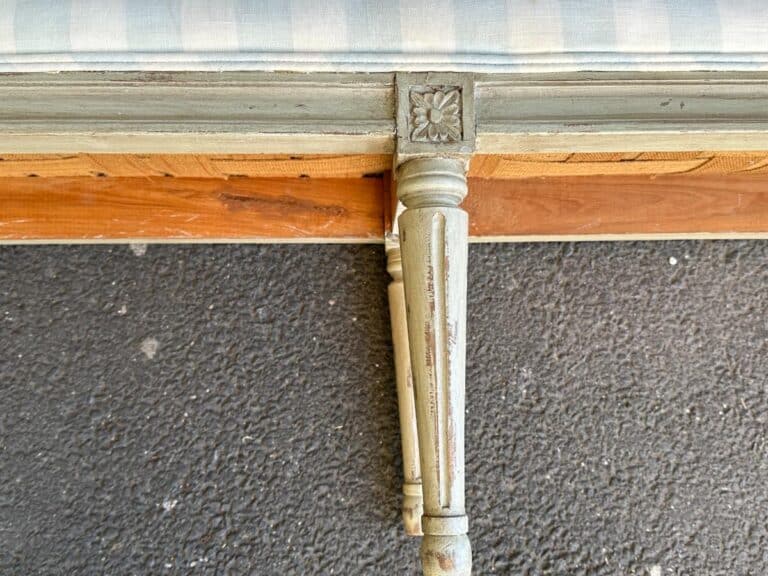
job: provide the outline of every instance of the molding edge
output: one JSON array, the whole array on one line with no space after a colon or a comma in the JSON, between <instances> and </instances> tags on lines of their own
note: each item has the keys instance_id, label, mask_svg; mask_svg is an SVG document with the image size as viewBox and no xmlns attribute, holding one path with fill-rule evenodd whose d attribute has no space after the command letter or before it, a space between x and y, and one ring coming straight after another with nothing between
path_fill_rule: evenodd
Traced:
<instances>
[{"instance_id":1,"label":"molding edge","mask_svg":"<svg viewBox=\"0 0 768 576\"><path fill-rule=\"evenodd\" d=\"M126 153L391 153L394 148L394 74L195 73L102 73L0 74L0 153L46 153L83 152Z\"/></svg>"},{"instance_id":2,"label":"molding edge","mask_svg":"<svg viewBox=\"0 0 768 576\"><path fill-rule=\"evenodd\" d=\"M55 74L0 74L0 153L67 153L71 152L136 153L392 153L396 147L396 87L394 74L288 73L156 73L65 73ZM476 152L487 154L568 152L725 150L768 150L768 73L601 73L520 75L488 74L474 76Z\"/></svg>"}]
</instances>

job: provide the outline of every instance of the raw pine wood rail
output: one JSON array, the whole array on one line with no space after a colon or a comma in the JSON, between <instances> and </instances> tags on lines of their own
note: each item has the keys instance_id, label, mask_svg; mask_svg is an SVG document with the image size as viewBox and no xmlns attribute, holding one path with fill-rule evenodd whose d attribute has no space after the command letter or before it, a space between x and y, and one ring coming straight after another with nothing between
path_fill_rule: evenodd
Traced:
<instances>
[{"instance_id":1,"label":"raw pine wood rail","mask_svg":"<svg viewBox=\"0 0 768 576\"><path fill-rule=\"evenodd\" d=\"M237 176L261 178L273 177L356 178L389 171L392 166L392 156L383 154L348 154L344 155L310 154L279 155L263 154L112 154L78 153L74 154L0 154L0 177L147 177L227 178ZM726 152L695 151L691 152L604 152L474 155L468 175L475 178L507 179L566 176L692 174L768 174L768 152Z\"/></svg>"},{"instance_id":2,"label":"raw pine wood rail","mask_svg":"<svg viewBox=\"0 0 768 576\"><path fill-rule=\"evenodd\" d=\"M470 236L477 241L614 240L684 238L768 238L768 176L709 176L693 177L676 175L659 177L625 176L570 177L515 180L494 180L470 179L470 193L463 207L470 215Z\"/></svg>"},{"instance_id":3,"label":"raw pine wood rail","mask_svg":"<svg viewBox=\"0 0 768 576\"><path fill-rule=\"evenodd\" d=\"M3 155L0 164L0 241L6 243L43 242L117 242L134 240L188 242L383 242L391 157L382 155L189 155L71 154L67 155ZM471 162L468 197L463 206L469 213L471 241L523 241L701 237L706 238L768 237L768 154L756 152L732 153L694 152L686 153L601 153L476 156Z\"/></svg>"},{"instance_id":4,"label":"raw pine wood rail","mask_svg":"<svg viewBox=\"0 0 768 576\"><path fill-rule=\"evenodd\" d=\"M188 154L103 154L79 153L75 154L0 154L0 177L78 177L83 176L106 177L161 177L212 178L250 177L257 178L356 178L382 173L391 169L392 155L369 154L343 155L309 154L283 155L260 154L256 155L224 154L220 155Z\"/></svg>"},{"instance_id":5,"label":"raw pine wood rail","mask_svg":"<svg viewBox=\"0 0 768 576\"><path fill-rule=\"evenodd\" d=\"M135 240L187 242L191 241L326 242L380 242L382 234L384 178L333 179L321 178L177 178L173 177L83 178L54 177L50 178L0 178L0 241L8 242L115 242Z\"/></svg>"}]
</instances>

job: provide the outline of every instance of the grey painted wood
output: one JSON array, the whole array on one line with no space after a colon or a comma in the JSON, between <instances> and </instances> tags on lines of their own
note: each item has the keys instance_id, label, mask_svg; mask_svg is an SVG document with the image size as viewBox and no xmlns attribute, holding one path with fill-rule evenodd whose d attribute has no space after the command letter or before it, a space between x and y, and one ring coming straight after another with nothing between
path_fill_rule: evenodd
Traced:
<instances>
[{"instance_id":1,"label":"grey painted wood","mask_svg":"<svg viewBox=\"0 0 768 576\"><path fill-rule=\"evenodd\" d=\"M422 483L423 502L421 559L424 576L468 576L471 572L472 560L464 498L464 454L468 216L458 206L467 194L467 173L470 155L475 150L475 92L472 74L397 74L397 147L394 161L398 200L394 229L386 232L389 242L397 233L399 240L414 397Z\"/></svg>"},{"instance_id":2,"label":"grey painted wood","mask_svg":"<svg viewBox=\"0 0 768 576\"><path fill-rule=\"evenodd\" d=\"M420 459L416 418L415 400L406 315L406 303L403 282L401 251L398 238L389 236L386 243L387 269L393 281L388 285L388 296L395 367L395 372L399 414L404 478L403 489L402 518L406 534L414 536L422 535L421 518L423 511L423 501Z\"/></svg>"},{"instance_id":3,"label":"grey painted wood","mask_svg":"<svg viewBox=\"0 0 768 576\"><path fill-rule=\"evenodd\" d=\"M65 152L69 151L136 152L230 152L235 153L330 152L391 152L394 132L394 103L393 76L386 74L350 74L176 73L171 74L147 73L73 73L56 75L34 74L0 76L0 149L4 152Z\"/></svg>"},{"instance_id":4,"label":"grey painted wood","mask_svg":"<svg viewBox=\"0 0 768 576\"><path fill-rule=\"evenodd\" d=\"M398 168L398 196L407 209L398 217L411 363L414 383L424 505L421 557L425 576L465 576L471 574L471 556L464 496L464 449L467 255L468 217L458 206L467 193L465 165L461 160L440 158L419 158L407 162Z\"/></svg>"},{"instance_id":5,"label":"grey painted wood","mask_svg":"<svg viewBox=\"0 0 768 576\"><path fill-rule=\"evenodd\" d=\"M564 76L540 75L536 76L486 75L476 81L478 150L486 153L570 151L670 151L703 149L734 150L765 149L768 145L768 74L744 74L734 75L689 73L685 74L584 74Z\"/></svg>"},{"instance_id":6,"label":"grey painted wood","mask_svg":"<svg viewBox=\"0 0 768 576\"><path fill-rule=\"evenodd\" d=\"M474 82L472 74L444 73L397 73L395 83L397 94L396 103L397 127L396 164L421 156L447 155L465 158L475 151L475 140Z\"/></svg>"},{"instance_id":7,"label":"grey painted wood","mask_svg":"<svg viewBox=\"0 0 768 576\"><path fill-rule=\"evenodd\" d=\"M0 153L57 153L82 151L124 153L176 152L225 153L386 153L394 151L396 89L393 74L205 73L112 73L0 74ZM700 73L632 74L595 73L563 75L478 75L473 79L478 153L572 151L681 150L704 149L731 150L768 149L768 73ZM466 109L469 95L465 75L420 73L424 84L440 79L463 87ZM464 131L476 127L471 121Z\"/></svg>"}]
</instances>

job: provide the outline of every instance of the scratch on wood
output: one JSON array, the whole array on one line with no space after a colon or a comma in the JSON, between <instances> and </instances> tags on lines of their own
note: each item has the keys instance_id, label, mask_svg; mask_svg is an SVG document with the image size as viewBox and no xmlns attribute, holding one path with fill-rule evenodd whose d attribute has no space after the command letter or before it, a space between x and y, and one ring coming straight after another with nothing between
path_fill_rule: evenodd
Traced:
<instances>
[{"instance_id":1,"label":"scratch on wood","mask_svg":"<svg viewBox=\"0 0 768 576\"><path fill-rule=\"evenodd\" d=\"M437 213L432 216L432 264L433 274L434 338L435 353L434 357L437 410L436 418L438 427L439 477L439 501L442 508L451 508L450 492L453 481L451 470L452 451L447 441L450 415L450 386L447 359L449 355L447 337L447 315L448 311L446 297L447 271L445 267L446 259L446 221L444 213Z\"/></svg>"},{"instance_id":2,"label":"scratch on wood","mask_svg":"<svg viewBox=\"0 0 768 576\"><path fill-rule=\"evenodd\" d=\"M227 208L232 211L252 210L257 212L282 208L296 209L302 211L308 210L314 213L330 218L338 218L343 216L348 212L345 207L338 205L323 205L312 201L299 199L285 195L277 197L271 197L244 195L225 191L219 193L218 197Z\"/></svg>"}]
</instances>

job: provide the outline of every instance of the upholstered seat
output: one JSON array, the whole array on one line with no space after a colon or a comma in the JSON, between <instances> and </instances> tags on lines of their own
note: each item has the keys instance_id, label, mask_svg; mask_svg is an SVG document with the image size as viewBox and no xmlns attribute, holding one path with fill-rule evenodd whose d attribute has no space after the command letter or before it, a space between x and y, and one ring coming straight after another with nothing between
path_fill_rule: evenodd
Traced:
<instances>
[{"instance_id":1,"label":"upholstered seat","mask_svg":"<svg viewBox=\"0 0 768 576\"><path fill-rule=\"evenodd\" d=\"M0 15L0 71L129 70L264 70L339 71L444 70L490 72L718 70L768 70L768 11L764 0L456 0L452 3L424 0L260 0L6 0Z\"/></svg>"}]
</instances>

